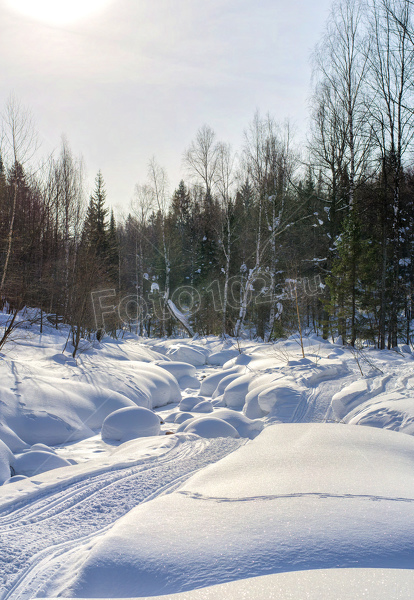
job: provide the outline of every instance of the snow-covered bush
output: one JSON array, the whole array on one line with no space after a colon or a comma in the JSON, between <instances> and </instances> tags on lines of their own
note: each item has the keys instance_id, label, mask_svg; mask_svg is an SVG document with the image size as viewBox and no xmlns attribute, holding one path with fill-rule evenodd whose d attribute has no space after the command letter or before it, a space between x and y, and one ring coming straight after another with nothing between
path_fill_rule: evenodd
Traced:
<instances>
[{"instance_id":1,"label":"snow-covered bush","mask_svg":"<svg viewBox=\"0 0 414 600\"><path fill-rule=\"evenodd\" d=\"M220 419L212 417L203 417L191 420L183 430L186 433L198 434L200 437L211 438L225 437L240 438L239 434L233 426L226 422Z\"/></svg>"},{"instance_id":2,"label":"snow-covered bush","mask_svg":"<svg viewBox=\"0 0 414 600\"><path fill-rule=\"evenodd\" d=\"M17 475L24 475L28 477L58 468L72 465L69 461L59 456L52 452L48 452L43 450L31 450L16 457L14 464L14 470Z\"/></svg>"},{"instance_id":3,"label":"snow-covered bush","mask_svg":"<svg viewBox=\"0 0 414 600\"><path fill-rule=\"evenodd\" d=\"M124 442L135 438L158 435L160 432L160 418L152 411L142 407L126 407L112 413L104 420L101 433L102 439L107 440L114 440Z\"/></svg>"}]
</instances>

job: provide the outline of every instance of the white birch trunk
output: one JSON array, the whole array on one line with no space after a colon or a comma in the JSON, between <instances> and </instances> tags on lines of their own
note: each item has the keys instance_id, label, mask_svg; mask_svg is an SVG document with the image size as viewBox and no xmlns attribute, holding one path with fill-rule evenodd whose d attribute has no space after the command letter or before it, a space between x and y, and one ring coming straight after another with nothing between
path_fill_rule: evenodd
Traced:
<instances>
[{"instance_id":1,"label":"white birch trunk","mask_svg":"<svg viewBox=\"0 0 414 600\"><path fill-rule=\"evenodd\" d=\"M2 293L4 286L7 274L8 266L11 254L12 245L14 229L14 224L16 211L17 199L17 184L15 181L14 185L13 204L12 213L9 230L8 236L7 249L6 257L1 281L0 286L0 294Z\"/></svg>"}]
</instances>

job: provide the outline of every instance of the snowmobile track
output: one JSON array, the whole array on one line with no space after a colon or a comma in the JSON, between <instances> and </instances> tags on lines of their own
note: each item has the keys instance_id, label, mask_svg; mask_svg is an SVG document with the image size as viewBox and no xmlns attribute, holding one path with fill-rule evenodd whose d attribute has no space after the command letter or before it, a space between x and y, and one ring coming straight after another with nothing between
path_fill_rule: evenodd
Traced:
<instances>
[{"instance_id":1,"label":"snowmobile track","mask_svg":"<svg viewBox=\"0 0 414 600\"><path fill-rule=\"evenodd\" d=\"M27 600L34 597L48 579L52 561L54 570L65 563L67 553L92 540L114 524L121 517L139 504L175 490L195 472L219 460L242 445L246 441L224 438L185 441L175 446L160 458L154 458L132 467L125 467L112 471L107 471L66 487L52 490L47 496L36 497L23 506L3 517L0 529L0 543L3 550L0 560L0 600Z\"/></svg>"}]
</instances>

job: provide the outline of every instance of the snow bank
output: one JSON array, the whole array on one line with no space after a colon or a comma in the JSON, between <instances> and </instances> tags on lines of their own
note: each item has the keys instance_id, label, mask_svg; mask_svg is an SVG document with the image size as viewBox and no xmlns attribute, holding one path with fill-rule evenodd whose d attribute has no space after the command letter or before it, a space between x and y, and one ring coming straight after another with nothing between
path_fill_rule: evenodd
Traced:
<instances>
[{"instance_id":1,"label":"snow bank","mask_svg":"<svg viewBox=\"0 0 414 600\"><path fill-rule=\"evenodd\" d=\"M394 569L337 569L305 571L300 571L292 573L281 573L249 578L178 594L146 597L139 600L291 600L359 600L362 592L364 600L412 600L412 591L414 587L414 570Z\"/></svg>"},{"instance_id":2,"label":"snow bank","mask_svg":"<svg viewBox=\"0 0 414 600\"><path fill-rule=\"evenodd\" d=\"M414 398L406 396L397 392L389 392L378 396L373 400L371 400L359 406L348 414L343 420L352 425L363 425L399 431L410 435L414 435Z\"/></svg>"},{"instance_id":3,"label":"snow bank","mask_svg":"<svg viewBox=\"0 0 414 600\"><path fill-rule=\"evenodd\" d=\"M122 375L122 379L126 388L122 392L129 398L133 400L136 404L150 409L164 406L170 403L179 402L181 399L181 392L175 377L164 368L152 363L131 362L122 363L118 372ZM111 373L111 380L107 389L115 390L118 383L117 379Z\"/></svg>"},{"instance_id":4,"label":"snow bank","mask_svg":"<svg viewBox=\"0 0 414 600\"><path fill-rule=\"evenodd\" d=\"M314 363L305 370L302 377L302 382L309 386L316 386L321 382L327 380L345 376L348 372L348 369L344 361L332 359L321 359L316 366ZM290 361L288 365L291 365Z\"/></svg>"},{"instance_id":5,"label":"snow bank","mask_svg":"<svg viewBox=\"0 0 414 600\"><path fill-rule=\"evenodd\" d=\"M229 456L197 473L178 490L135 508L86 548L74 553L52 588L68 597L127 597L165 595L274 573L342 567L411 569L414 550L414 513L412 509L414 494L414 439L384 430L335 424L287 424L267 427L258 437ZM342 584L348 588L349 579Z\"/></svg>"},{"instance_id":6,"label":"snow bank","mask_svg":"<svg viewBox=\"0 0 414 600\"><path fill-rule=\"evenodd\" d=\"M6 444L0 440L0 485L1 485L10 478L11 474L11 466L14 462L14 458L12 453Z\"/></svg>"},{"instance_id":7,"label":"snow bank","mask_svg":"<svg viewBox=\"0 0 414 600\"><path fill-rule=\"evenodd\" d=\"M4 423L0 423L0 441L3 441L10 449L13 453L17 453L28 447L28 444L24 442L21 438Z\"/></svg>"},{"instance_id":8,"label":"snow bank","mask_svg":"<svg viewBox=\"0 0 414 600\"><path fill-rule=\"evenodd\" d=\"M160 419L155 413L148 409L141 407L128 407L116 411L110 414L103 422L101 434L103 440L117 440L123 442L131 440L135 438L159 435L160 431Z\"/></svg>"},{"instance_id":9,"label":"snow bank","mask_svg":"<svg viewBox=\"0 0 414 600\"><path fill-rule=\"evenodd\" d=\"M237 430L231 425L223 420L212 417L202 417L191 420L181 431L187 433L199 435L201 437L209 438L228 437L236 438L240 437Z\"/></svg>"},{"instance_id":10,"label":"snow bank","mask_svg":"<svg viewBox=\"0 0 414 600\"><path fill-rule=\"evenodd\" d=\"M361 379L352 383L333 395L331 406L334 416L340 420L349 412L362 401L362 397L367 393L369 388L367 380Z\"/></svg>"},{"instance_id":11,"label":"snow bank","mask_svg":"<svg viewBox=\"0 0 414 600\"><path fill-rule=\"evenodd\" d=\"M6 357L0 363L0 394L2 401L0 405L0 437L16 452L21 452L26 446L39 442L52 446L93 436L95 430L100 428L104 419L111 413L119 409L139 405L150 409L181 401L181 392L176 380L168 371L154 364L121 359L110 361L106 357L82 355L77 365L73 360L56 360L56 355L34 359L32 353L27 361L24 356L18 361Z\"/></svg>"}]
</instances>

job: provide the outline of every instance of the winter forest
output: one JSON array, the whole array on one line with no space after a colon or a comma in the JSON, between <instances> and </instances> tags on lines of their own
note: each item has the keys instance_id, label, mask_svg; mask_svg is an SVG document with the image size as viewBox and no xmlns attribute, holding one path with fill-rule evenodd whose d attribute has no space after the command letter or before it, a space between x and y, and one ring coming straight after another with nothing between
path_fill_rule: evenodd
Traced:
<instances>
[{"instance_id":1,"label":"winter forest","mask_svg":"<svg viewBox=\"0 0 414 600\"><path fill-rule=\"evenodd\" d=\"M82 163L65 137L52 156L39 161L36 127L30 112L12 97L2 112L0 174L0 296L9 318L0 343L0 350L15 328L25 322L15 318L24 307L36 308L36 320L70 324L74 356L82 340L99 338L103 330L116 337L124 329L146 336L245 335L269 341L307 330L355 346L364 341L381 349L412 341L412 315L414 295L414 171L412 165L414 145L414 51L413 4L410 0L346 0L334 3L322 37L310 56L313 70L309 100L309 128L305 142L298 143L293 127L280 115L255 113L245 126L243 147L233 149L207 124L201 124L182 156L184 180L169 183L166 171L154 157L149 160L147 180L137 182L127 214L115 218L105 187L105 173L98 172L91 195L86 190Z\"/></svg>"}]
</instances>

